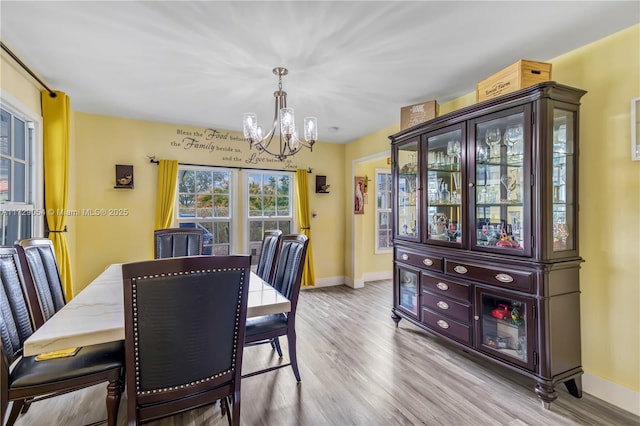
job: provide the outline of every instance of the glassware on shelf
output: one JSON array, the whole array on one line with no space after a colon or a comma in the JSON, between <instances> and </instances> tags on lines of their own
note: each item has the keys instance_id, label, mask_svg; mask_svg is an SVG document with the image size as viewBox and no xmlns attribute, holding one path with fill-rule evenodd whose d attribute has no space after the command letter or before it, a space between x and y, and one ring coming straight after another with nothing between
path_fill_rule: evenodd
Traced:
<instances>
[{"instance_id":1,"label":"glassware on shelf","mask_svg":"<svg viewBox=\"0 0 640 426\"><path fill-rule=\"evenodd\" d=\"M489 156L489 151L488 153L489 148L485 143L480 140L477 141L476 154L476 158L478 163L484 163L488 160Z\"/></svg>"},{"instance_id":2,"label":"glassware on shelf","mask_svg":"<svg viewBox=\"0 0 640 426\"><path fill-rule=\"evenodd\" d=\"M485 136L485 140L486 144L490 147L489 157L492 158L500 157L499 147L501 140L501 133L499 127L492 127L486 130Z\"/></svg>"},{"instance_id":3,"label":"glassware on shelf","mask_svg":"<svg viewBox=\"0 0 640 426\"><path fill-rule=\"evenodd\" d=\"M507 148L507 155L510 156L515 154L514 148L517 143L522 141L522 125L512 125L507 128L504 135L504 143Z\"/></svg>"},{"instance_id":4,"label":"glassware on shelf","mask_svg":"<svg viewBox=\"0 0 640 426\"><path fill-rule=\"evenodd\" d=\"M518 186L518 171L519 170L515 169L510 171L508 175L506 174L501 176L500 181L506 190L506 200L509 202L518 200L517 188Z\"/></svg>"}]
</instances>

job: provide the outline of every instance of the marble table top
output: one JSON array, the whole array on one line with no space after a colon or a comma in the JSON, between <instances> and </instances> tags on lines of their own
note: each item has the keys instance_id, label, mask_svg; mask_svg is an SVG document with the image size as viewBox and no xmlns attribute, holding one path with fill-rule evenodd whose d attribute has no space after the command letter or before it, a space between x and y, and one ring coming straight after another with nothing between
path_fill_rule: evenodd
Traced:
<instances>
[{"instance_id":1,"label":"marble table top","mask_svg":"<svg viewBox=\"0 0 640 426\"><path fill-rule=\"evenodd\" d=\"M24 355L29 356L74 347L120 340L124 340L124 320L122 264L111 265L24 342ZM254 273L252 272L250 278L250 284L248 296L247 317L252 317L290 311L290 301Z\"/></svg>"}]
</instances>

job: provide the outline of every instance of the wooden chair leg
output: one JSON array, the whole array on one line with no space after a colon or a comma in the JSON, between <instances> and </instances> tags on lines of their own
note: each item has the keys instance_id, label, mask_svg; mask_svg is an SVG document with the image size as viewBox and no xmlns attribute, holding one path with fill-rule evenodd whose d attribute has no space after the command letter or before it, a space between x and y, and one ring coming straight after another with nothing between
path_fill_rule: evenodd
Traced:
<instances>
[{"instance_id":1,"label":"wooden chair leg","mask_svg":"<svg viewBox=\"0 0 640 426\"><path fill-rule=\"evenodd\" d=\"M123 381L121 375L114 381L109 381L107 388L106 406L107 410L107 422L108 426L116 426L121 394L123 390Z\"/></svg>"},{"instance_id":2,"label":"wooden chair leg","mask_svg":"<svg viewBox=\"0 0 640 426\"><path fill-rule=\"evenodd\" d=\"M23 406L20 414L22 415L26 414L29 409L30 408L33 401L32 397L31 399L23 400L24 405Z\"/></svg>"},{"instance_id":3,"label":"wooden chair leg","mask_svg":"<svg viewBox=\"0 0 640 426\"><path fill-rule=\"evenodd\" d=\"M15 422L19 416L21 410L24 404L24 400L15 400L13 402L10 414L7 420L6 426L13 426Z\"/></svg>"},{"instance_id":4,"label":"wooden chair leg","mask_svg":"<svg viewBox=\"0 0 640 426\"><path fill-rule=\"evenodd\" d=\"M280 358L283 356L279 340L278 336L271 340L272 346L277 352Z\"/></svg>"},{"instance_id":5,"label":"wooden chair leg","mask_svg":"<svg viewBox=\"0 0 640 426\"><path fill-rule=\"evenodd\" d=\"M287 335L289 352L289 356L291 365L297 382L301 382L301 380L297 362L296 345L296 335L294 327L290 327Z\"/></svg>"},{"instance_id":6,"label":"wooden chair leg","mask_svg":"<svg viewBox=\"0 0 640 426\"><path fill-rule=\"evenodd\" d=\"M232 420L232 425L235 426L240 426L240 391L236 391L232 396L233 411Z\"/></svg>"},{"instance_id":7,"label":"wooden chair leg","mask_svg":"<svg viewBox=\"0 0 640 426\"><path fill-rule=\"evenodd\" d=\"M227 418L229 426L233 425L232 424L231 411L229 407L229 405L231 401L231 396L225 396L224 398L220 400L221 404L224 406L223 415L226 413Z\"/></svg>"}]
</instances>

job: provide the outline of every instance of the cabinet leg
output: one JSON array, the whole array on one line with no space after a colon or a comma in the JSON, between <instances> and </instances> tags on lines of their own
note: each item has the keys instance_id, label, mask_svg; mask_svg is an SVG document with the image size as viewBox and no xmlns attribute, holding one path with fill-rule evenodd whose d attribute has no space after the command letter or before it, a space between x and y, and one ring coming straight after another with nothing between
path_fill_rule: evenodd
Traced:
<instances>
[{"instance_id":1,"label":"cabinet leg","mask_svg":"<svg viewBox=\"0 0 640 426\"><path fill-rule=\"evenodd\" d=\"M395 323L396 327L398 327L398 324L401 319L402 318L398 315L396 313L394 309L392 309L391 317Z\"/></svg>"},{"instance_id":2,"label":"cabinet leg","mask_svg":"<svg viewBox=\"0 0 640 426\"><path fill-rule=\"evenodd\" d=\"M535 387L535 392L541 400L544 409L549 409L551 403L557 398L557 394L553 385L553 384L538 382Z\"/></svg>"},{"instance_id":3,"label":"cabinet leg","mask_svg":"<svg viewBox=\"0 0 640 426\"><path fill-rule=\"evenodd\" d=\"M570 394L577 398L581 398L582 396L582 383L581 376L579 376L564 382L567 389Z\"/></svg>"}]
</instances>

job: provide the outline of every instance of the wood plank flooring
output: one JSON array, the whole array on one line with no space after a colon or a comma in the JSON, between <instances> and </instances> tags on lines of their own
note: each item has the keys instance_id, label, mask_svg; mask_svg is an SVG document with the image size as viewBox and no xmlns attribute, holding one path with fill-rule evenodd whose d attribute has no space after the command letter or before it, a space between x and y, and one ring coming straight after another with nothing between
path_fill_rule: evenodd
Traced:
<instances>
[{"instance_id":1,"label":"wood plank flooring","mask_svg":"<svg viewBox=\"0 0 640 426\"><path fill-rule=\"evenodd\" d=\"M390 281L377 281L357 290L342 286L301 291L297 315L298 355L302 383L297 384L290 367L245 379L242 384L241 424L246 426L325 425L361 425L365 426L408 425L617 425L640 425L640 418L585 393L582 399L576 399L562 386L558 387L559 398L545 411L533 390L533 381L465 353L402 320L398 329L390 317L392 291ZM68 426L97 424L106 420L105 404L106 384L37 403L16 422L18 426L63 425ZM156 426L174 426L227 425L217 406L209 406L151 423ZM245 349L244 373L279 360L268 344ZM126 425L126 395L122 396L118 425ZM286 355L286 339L280 339Z\"/></svg>"}]
</instances>

